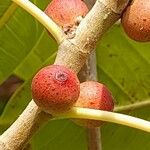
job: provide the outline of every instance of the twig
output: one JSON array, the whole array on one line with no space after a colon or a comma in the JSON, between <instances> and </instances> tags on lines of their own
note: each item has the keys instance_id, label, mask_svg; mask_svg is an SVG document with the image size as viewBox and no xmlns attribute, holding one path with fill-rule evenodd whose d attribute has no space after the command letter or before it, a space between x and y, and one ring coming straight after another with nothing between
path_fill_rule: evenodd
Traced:
<instances>
[{"instance_id":1,"label":"twig","mask_svg":"<svg viewBox=\"0 0 150 150\"><path fill-rule=\"evenodd\" d=\"M149 133L150 133L150 121L148 121L138 118L123 114L111 112L104 111L100 110L91 109L75 107L68 112L62 114L58 116L58 115L53 116L57 119L66 118L80 118L87 119L100 120L115 123L131 127L145 131Z\"/></svg>"},{"instance_id":2,"label":"twig","mask_svg":"<svg viewBox=\"0 0 150 150\"><path fill-rule=\"evenodd\" d=\"M42 24L43 24L46 29L50 32L57 42L59 44L64 40L65 36L65 35L60 27L54 22L42 11L36 6L28 0L11 0L14 2L18 5L24 9L33 16Z\"/></svg>"},{"instance_id":3,"label":"twig","mask_svg":"<svg viewBox=\"0 0 150 150\"><path fill-rule=\"evenodd\" d=\"M65 65L67 67L72 68L77 74L81 68L90 54L92 49L94 49L97 42L102 36L120 17L121 13L125 7L128 1L129 0L97 0L97 1L92 9L80 24L77 30L75 38L70 40L66 39L60 44L58 54L56 59L55 64ZM36 125L37 123L37 118L42 122L43 118L47 114L39 115L42 113L38 108L33 102L31 102L23 113L8 130L4 132L4 133L0 138L0 149L3 150L10 150L10 148L13 147L11 150L21 150L21 148L25 145L27 141L34 133L37 129ZM33 14L38 20L42 20L42 17L37 18L37 13L39 10L32 4L28 2L30 1L24 0L13 0L16 2L25 9L29 12ZM74 115L75 113L78 117L79 113L83 119L86 115L90 115L87 111L82 115L83 111L79 112L72 111L72 115ZM96 114L95 118L99 119L101 118L96 115L99 115L96 110L95 116ZM47 26L46 21L44 25L45 26ZM113 121L111 117L109 119ZM46 16L47 21L49 20ZM34 11L32 12L33 7ZM71 115L71 114L68 113L68 115ZM92 115L91 118L88 119L92 119ZM105 111L104 116L106 113ZM29 10L27 8L28 6ZM93 110L90 111L93 112ZM20 2L25 2L23 3ZM81 109L76 109L79 110Z\"/></svg>"}]
</instances>

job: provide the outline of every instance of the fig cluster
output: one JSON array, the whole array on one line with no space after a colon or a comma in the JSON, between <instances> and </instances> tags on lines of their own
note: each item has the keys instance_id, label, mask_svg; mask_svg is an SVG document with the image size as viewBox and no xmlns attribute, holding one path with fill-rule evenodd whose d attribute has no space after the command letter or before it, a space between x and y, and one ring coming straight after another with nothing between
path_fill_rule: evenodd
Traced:
<instances>
[{"instance_id":1,"label":"fig cluster","mask_svg":"<svg viewBox=\"0 0 150 150\"><path fill-rule=\"evenodd\" d=\"M32 88L32 95L35 102L42 110L53 115L53 114L57 114L65 112L70 110L73 106L78 107L95 109L108 111L112 111L114 107L113 98L110 91L108 90L106 86L100 83L94 81L90 81L84 82L80 84L78 78L75 73L71 70L63 66L57 65L51 65L41 69L34 77L32 81L31 90ZM74 122L81 125L89 128L93 127L97 127L101 125L103 123L100 121L87 120L79 119L75 119Z\"/></svg>"},{"instance_id":2,"label":"fig cluster","mask_svg":"<svg viewBox=\"0 0 150 150\"><path fill-rule=\"evenodd\" d=\"M34 77L31 84L32 94L33 99L38 106L44 111L52 115L62 113L68 111L73 107L78 107L94 109L109 111L113 111L114 106L113 99L111 93L106 86L100 83L94 81L90 81L84 82L80 84L78 78L74 72L70 69L64 66L60 65L50 65L41 69ZM57 24L63 28L72 28L77 25L78 25L80 17L84 17L87 13L88 9L85 3L81 0L52 0L45 10L45 13L54 20ZM101 125L103 121L96 121L85 119L74 119L73 121L82 126L89 127L87 128L97 127Z\"/></svg>"},{"instance_id":3,"label":"fig cluster","mask_svg":"<svg viewBox=\"0 0 150 150\"><path fill-rule=\"evenodd\" d=\"M140 42L149 42L150 40L150 0L133 0L129 6L126 9L122 16L121 22L124 30L129 37L134 40Z\"/></svg>"}]
</instances>

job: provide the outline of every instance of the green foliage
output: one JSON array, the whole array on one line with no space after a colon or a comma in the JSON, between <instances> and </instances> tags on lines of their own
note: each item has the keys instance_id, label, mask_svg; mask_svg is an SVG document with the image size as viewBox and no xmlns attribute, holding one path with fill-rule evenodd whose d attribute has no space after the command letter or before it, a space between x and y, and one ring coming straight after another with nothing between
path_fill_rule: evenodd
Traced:
<instances>
[{"instance_id":1,"label":"green foliage","mask_svg":"<svg viewBox=\"0 0 150 150\"><path fill-rule=\"evenodd\" d=\"M15 92L5 107L0 118L0 132L4 131L18 116L23 110L31 99L30 84L31 79L38 69L47 64L52 64L54 60L57 48L56 43L50 38L45 30L33 17L17 6L14 8L10 2L10 0L2 0L0 3L0 14L1 18L7 15L7 20L0 19L0 83L3 83L10 75L14 74L25 81ZM150 44L145 43L143 44L134 42L128 39L124 34L120 26L115 25L105 36L101 42L97 45L97 64L99 81L103 82L111 89L116 100L116 107L121 106L125 106L129 104L133 104L144 101L150 98L150 49L149 51ZM39 132L32 138L31 143L33 150L51 149L56 150L60 149L69 150L86 150L87 148L85 129L79 127L70 121L66 120L54 120L49 122L39 130ZM150 146L149 134L134 129L114 124L107 124L102 127L102 134L103 150L142 150L148 150ZM150 106L135 110L131 110L127 112L131 115L150 120ZM41 9L44 9L49 0L34 0L33 2L37 4ZM6 11L11 8L14 11Z\"/></svg>"}]
</instances>

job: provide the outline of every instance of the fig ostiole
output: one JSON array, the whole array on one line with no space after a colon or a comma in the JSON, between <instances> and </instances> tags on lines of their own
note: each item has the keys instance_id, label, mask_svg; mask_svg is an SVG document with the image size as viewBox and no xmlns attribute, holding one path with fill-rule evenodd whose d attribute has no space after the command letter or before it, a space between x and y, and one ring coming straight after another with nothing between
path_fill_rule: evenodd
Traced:
<instances>
[{"instance_id":1,"label":"fig ostiole","mask_svg":"<svg viewBox=\"0 0 150 150\"><path fill-rule=\"evenodd\" d=\"M64 112L69 110L75 103L78 98L80 91L80 84L78 79L75 73L71 70L63 66L55 65L51 65L41 69L34 77L32 81L31 90L32 88L32 96L35 102L42 110L51 114L55 114Z\"/></svg>"}]
</instances>

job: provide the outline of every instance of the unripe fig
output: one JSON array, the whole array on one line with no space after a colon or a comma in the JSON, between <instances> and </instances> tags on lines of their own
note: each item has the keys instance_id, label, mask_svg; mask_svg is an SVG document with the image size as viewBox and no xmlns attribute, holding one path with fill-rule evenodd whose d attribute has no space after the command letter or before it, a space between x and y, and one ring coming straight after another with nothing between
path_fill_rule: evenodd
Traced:
<instances>
[{"instance_id":1,"label":"unripe fig","mask_svg":"<svg viewBox=\"0 0 150 150\"><path fill-rule=\"evenodd\" d=\"M77 25L78 21L79 17L83 17L87 14L88 10L88 9L85 3L81 0L52 0L50 4L47 7L45 11L46 14L55 21L58 25L64 27L62 28L69 27L73 27L76 23Z\"/></svg>"},{"instance_id":2,"label":"unripe fig","mask_svg":"<svg viewBox=\"0 0 150 150\"><path fill-rule=\"evenodd\" d=\"M93 81L88 81L80 84L80 94L78 99L75 104L76 107L80 107L94 109L102 110L107 111L113 111L114 105L113 101L113 97L112 97L111 93L106 86L100 83ZM103 121L99 121L84 119L74 119L73 121L79 125L89 128L98 127L101 125L102 125Z\"/></svg>"},{"instance_id":3,"label":"unripe fig","mask_svg":"<svg viewBox=\"0 0 150 150\"><path fill-rule=\"evenodd\" d=\"M42 110L51 114L61 113L69 110L74 104L78 98L80 91L80 86L79 81L75 73L71 70L63 66L56 65L53 65L45 67L38 72L34 77L32 81L31 90L32 88L32 95L35 102Z\"/></svg>"},{"instance_id":4,"label":"unripe fig","mask_svg":"<svg viewBox=\"0 0 150 150\"><path fill-rule=\"evenodd\" d=\"M134 0L131 4L131 5L127 7L126 11L123 13L122 20L121 19L122 25L124 30L130 38L136 41L142 42L146 42L150 41L150 0Z\"/></svg>"}]
</instances>

